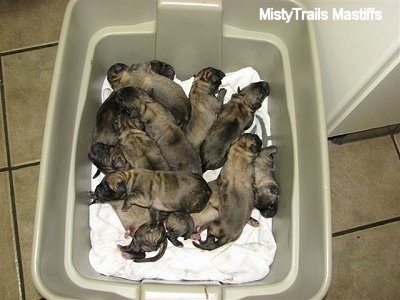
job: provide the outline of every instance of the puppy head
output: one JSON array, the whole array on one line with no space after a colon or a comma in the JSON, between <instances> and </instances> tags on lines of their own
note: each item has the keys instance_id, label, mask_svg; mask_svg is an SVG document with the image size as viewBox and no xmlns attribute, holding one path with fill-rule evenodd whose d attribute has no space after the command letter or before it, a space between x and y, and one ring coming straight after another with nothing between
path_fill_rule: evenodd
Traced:
<instances>
[{"instance_id":1,"label":"puppy head","mask_svg":"<svg viewBox=\"0 0 400 300\"><path fill-rule=\"evenodd\" d=\"M126 197L126 182L125 177L123 172L119 171L115 171L106 175L101 182L96 188L93 194L93 198L94 202L105 203L103 202L120 200Z\"/></svg>"},{"instance_id":2,"label":"puppy head","mask_svg":"<svg viewBox=\"0 0 400 300\"><path fill-rule=\"evenodd\" d=\"M234 95L237 97L242 98L243 100L248 106L250 108L254 111L261 107L261 105L265 98L269 95L270 91L270 89L268 83L264 81L260 81L258 82L252 83L242 89L238 88L238 93Z\"/></svg>"},{"instance_id":3,"label":"puppy head","mask_svg":"<svg viewBox=\"0 0 400 300\"><path fill-rule=\"evenodd\" d=\"M117 87L119 84L121 80L123 73L129 69L130 68L126 65L122 63L117 63L113 65L112 65L107 72L107 79L113 88Z\"/></svg>"},{"instance_id":4,"label":"puppy head","mask_svg":"<svg viewBox=\"0 0 400 300\"><path fill-rule=\"evenodd\" d=\"M151 69L154 72L160 75L171 79L172 80L173 80L175 76L175 72L173 67L170 65L161 61L156 60L152 60L148 63L150 63Z\"/></svg>"},{"instance_id":5,"label":"puppy head","mask_svg":"<svg viewBox=\"0 0 400 300\"><path fill-rule=\"evenodd\" d=\"M253 155L258 155L259 151L260 151L262 146L262 142L260 138L255 134L247 133L243 133L239 138L232 146L233 147L243 152L247 152L252 154Z\"/></svg>"},{"instance_id":6,"label":"puppy head","mask_svg":"<svg viewBox=\"0 0 400 300\"><path fill-rule=\"evenodd\" d=\"M254 205L256 209L258 209L263 217L268 218L274 217L278 209L279 197L279 190L278 186L275 181L271 181L270 184L258 187L255 195L255 201Z\"/></svg>"},{"instance_id":7,"label":"puppy head","mask_svg":"<svg viewBox=\"0 0 400 300\"><path fill-rule=\"evenodd\" d=\"M153 89L146 91L140 88L130 86L122 88L117 91L117 95L124 111L132 118L138 118L142 117L145 112L147 102L154 102L151 98L153 92Z\"/></svg>"},{"instance_id":8,"label":"puppy head","mask_svg":"<svg viewBox=\"0 0 400 300\"><path fill-rule=\"evenodd\" d=\"M119 147L112 145L105 144L98 142L91 145L88 155L89 160L101 171L106 174L112 171L117 170L126 170L130 168L129 164L126 159Z\"/></svg>"},{"instance_id":9,"label":"puppy head","mask_svg":"<svg viewBox=\"0 0 400 300\"><path fill-rule=\"evenodd\" d=\"M208 67L203 69L196 75L195 76L195 80L200 80L209 84L212 88L212 92L214 92L215 93L218 88L221 84L221 80L225 77L225 73L220 70L210 67Z\"/></svg>"}]
</instances>

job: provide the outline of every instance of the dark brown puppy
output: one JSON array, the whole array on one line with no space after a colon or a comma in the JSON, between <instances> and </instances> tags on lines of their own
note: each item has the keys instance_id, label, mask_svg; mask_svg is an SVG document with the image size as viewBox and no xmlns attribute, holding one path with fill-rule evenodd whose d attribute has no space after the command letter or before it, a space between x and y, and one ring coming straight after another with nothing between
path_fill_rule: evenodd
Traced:
<instances>
[{"instance_id":1,"label":"dark brown puppy","mask_svg":"<svg viewBox=\"0 0 400 300\"><path fill-rule=\"evenodd\" d=\"M244 131L250 127L253 121L255 111L259 108L264 100L269 94L269 85L263 81L250 84L240 91L238 88L238 93L233 95L230 101L225 104L222 112L210 129L208 134L200 148L200 154L203 166L203 171L211 169L216 169L220 167L224 164L230 146Z\"/></svg>"},{"instance_id":2,"label":"dark brown puppy","mask_svg":"<svg viewBox=\"0 0 400 300\"><path fill-rule=\"evenodd\" d=\"M207 237L205 241L200 241L200 244L193 242L196 247L207 250L213 250L227 243L238 239L250 218L252 210L254 206L254 161L257 156L262 144L261 140L256 135L248 134L243 134L230 148L226 162L221 171L217 180L220 188L220 192L219 215L217 219L209 224L207 230Z\"/></svg>"},{"instance_id":3,"label":"dark brown puppy","mask_svg":"<svg viewBox=\"0 0 400 300\"><path fill-rule=\"evenodd\" d=\"M136 124L137 119L133 119L125 114L120 114L115 124L115 128L119 135L119 143L118 145L127 161L132 168L141 168L153 170L170 170L169 166L156 143L143 131L141 127Z\"/></svg>"},{"instance_id":4,"label":"dark brown puppy","mask_svg":"<svg viewBox=\"0 0 400 300\"><path fill-rule=\"evenodd\" d=\"M107 78L114 90L117 90L123 87L133 86L148 90L153 89L153 98L171 112L176 122L181 128L185 127L189 120L190 112L190 103L182 87L167 77L160 75L152 71L150 67L146 68L142 66L134 65L131 67L119 63L112 66L107 73Z\"/></svg>"},{"instance_id":5,"label":"dark brown puppy","mask_svg":"<svg viewBox=\"0 0 400 300\"><path fill-rule=\"evenodd\" d=\"M191 116L188 124L185 129L185 134L196 150L199 149L207 134L210 128L222 110L223 103L223 99L226 93L225 88L218 91L222 78L226 76L222 71L209 67L206 68L201 70L194 78L189 95L189 99L191 106ZM219 97L214 96L218 92L218 96Z\"/></svg>"},{"instance_id":6,"label":"dark brown puppy","mask_svg":"<svg viewBox=\"0 0 400 300\"><path fill-rule=\"evenodd\" d=\"M102 171L101 172L105 174L117 170L127 170L131 168L130 162L128 162L119 146L115 145L109 145L97 142L97 143L92 144L88 155L89 160L98 168L98 172ZM94 178L98 176L97 172Z\"/></svg>"},{"instance_id":7,"label":"dark brown puppy","mask_svg":"<svg viewBox=\"0 0 400 300\"><path fill-rule=\"evenodd\" d=\"M185 172L173 171L157 171L142 169L133 169L126 171L117 171L107 174L91 195L94 201L102 203L121 199L125 200L123 210L129 209L132 205L136 205L161 211L171 212L176 211L190 213L199 212L206 206L211 194L211 190L203 178L199 175Z\"/></svg>"},{"instance_id":8,"label":"dark brown puppy","mask_svg":"<svg viewBox=\"0 0 400 300\"><path fill-rule=\"evenodd\" d=\"M121 104L119 100L119 97L116 92L113 92L101 105L98 110L96 116L95 127L93 133L92 144L97 142L109 145L116 145L118 141L118 137L113 127L113 124L116 118L121 111Z\"/></svg>"},{"instance_id":9,"label":"dark brown puppy","mask_svg":"<svg viewBox=\"0 0 400 300\"><path fill-rule=\"evenodd\" d=\"M124 246L118 245L118 246L122 252L123 257L128 259L132 259L136 262L152 262L156 261L161 258L164 254L167 247L167 238L165 229L163 224L155 222L150 222L142 225L138 228L132 238L131 242L128 246ZM146 258L142 256L147 252L155 251L158 250L160 251L153 257Z\"/></svg>"},{"instance_id":10,"label":"dark brown puppy","mask_svg":"<svg viewBox=\"0 0 400 300\"><path fill-rule=\"evenodd\" d=\"M175 123L171 114L161 105L156 101L150 97L150 95L140 88L128 87L119 90L118 93L123 107L134 116L138 117L144 125L145 131L150 138L155 141L171 170L178 171L185 171L193 173L202 174L201 166L201 162L198 154L186 137L181 128Z\"/></svg>"},{"instance_id":11,"label":"dark brown puppy","mask_svg":"<svg viewBox=\"0 0 400 300\"><path fill-rule=\"evenodd\" d=\"M274 155L277 151L277 148L274 146L264 148L260 150L258 157L254 160L255 180L255 200L254 205L260 212L263 217L268 218L273 217L276 213L278 208L279 198L279 187L275 177L275 172Z\"/></svg>"}]
</instances>

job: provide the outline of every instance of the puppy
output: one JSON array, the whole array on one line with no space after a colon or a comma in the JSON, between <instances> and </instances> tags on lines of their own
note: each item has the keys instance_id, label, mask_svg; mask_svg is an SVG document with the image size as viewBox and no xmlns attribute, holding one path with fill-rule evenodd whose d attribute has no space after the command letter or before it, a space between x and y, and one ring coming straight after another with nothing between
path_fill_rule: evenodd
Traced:
<instances>
[{"instance_id":1,"label":"puppy","mask_svg":"<svg viewBox=\"0 0 400 300\"><path fill-rule=\"evenodd\" d=\"M238 89L238 93L233 95L230 101L223 106L223 111L211 127L205 139L200 148L200 154L203 167L203 171L211 169L216 169L220 167L224 164L230 146L242 133L242 132L250 127L253 121L255 111L260 108L263 101L269 94L269 84L263 81L255 83L251 83L242 90Z\"/></svg>"},{"instance_id":2,"label":"puppy","mask_svg":"<svg viewBox=\"0 0 400 300\"><path fill-rule=\"evenodd\" d=\"M89 151L88 156L89 160L98 168L98 172L95 174L94 178L98 176L100 171L105 174L117 170L127 170L131 168L131 164L127 160L124 155L122 151L119 146L113 145L109 145L97 142L92 144Z\"/></svg>"},{"instance_id":3,"label":"puppy","mask_svg":"<svg viewBox=\"0 0 400 300\"><path fill-rule=\"evenodd\" d=\"M143 131L141 127L136 124L137 119L133 119L125 114L120 114L116 121L115 126L116 131L119 133L119 147L124 155L125 158L132 168L141 168L153 170L170 170L169 166L156 143Z\"/></svg>"},{"instance_id":4,"label":"puppy","mask_svg":"<svg viewBox=\"0 0 400 300\"><path fill-rule=\"evenodd\" d=\"M95 127L93 133L92 144L97 142L110 145L116 145L118 141L118 136L113 128L113 124L116 118L121 111L121 104L119 100L117 93L113 92L101 105L98 110L96 116Z\"/></svg>"},{"instance_id":5,"label":"puppy","mask_svg":"<svg viewBox=\"0 0 400 300\"><path fill-rule=\"evenodd\" d=\"M258 209L263 217L268 218L275 216L278 208L279 198L279 187L275 177L274 155L277 151L277 148L275 146L272 146L261 149L258 156L254 161L255 183L255 198L254 207Z\"/></svg>"},{"instance_id":6,"label":"puppy","mask_svg":"<svg viewBox=\"0 0 400 300\"><path fill-rule=\"evenodd\" d=\"M132 169L127 171L117 171L107 174L91 195L95 203L99 202L101 203L123 199L125 201L122 210L128 210L132 205L136 205L147 208L152 208L156 210L169 212L178 211L188 213L200 212L206 205L211 195L211 191L205 180L199 175L185 172L173 171L157 171L142 169Z\"/></svg>"},{"instance_id":7,"label":"puppy","mask_svg":"<svg viewBox=\"0 0 400 300\"><path fill-rule=\"evenodd\" d=\"M123 257L128 259L132 259L136 262L152 262L156 261L162 257L166 251L167 245L166 232L163 224L155 222L150 222L142 225L138 228L132 238L131 242L128 246L124 246L118 245L118 246L122 252ZM144 257L146 252L157 251L155 250L160 250L154 257L146 258Z\"/></svg>"},{"instance_id":8,"label":"puppy","mask_svg":"<svg viewBox=\"0 0 400 300\"><path fill-rule=\"evenodd\" d=\"M209 67L200 71L195 77L189 93L189 99L191 106L191 116L188 124L185 129L185 133L188 139L192 144L195 149L199 149L201 144L204 140L211 126L222 111L223 99L226 93L225 88L217 91L221 83L222 78L226 76L222 71ZM218 96L214 96L217 92Z\"/></svg>"},{"instance_id":9,"label":"puppy","mask_svg":"<svg viewBox=\"0 0 400 300\"><path fill-rule=\"evenodd\" d=\"M175 123L171 114L161 105L156 101L150 95L140 88L128 87L119 90L118 92L123 108L129 112L133 116L137 116L144 125L145 131L150 138L155 141L171 170L178 171L185 171L193 173L202 174L200 157L186 137L182 130Z\"/></svg>"},{"instance_id":10,"label":"puppy","mask_svg":"<svg viewBox=\"0 0 400 300\"><path fill-rule=\"evenodd\" d=\"M138 87L145 90L154 89L153 98L171 112L177 124L182 128L186 126L189 120L190 112L190 103L182 87L170 79L154 72L149 68L136 65L129 67L126 65L119 63L114 65L107 71L107 78L114 90L129 86Z\"/></svg>"},{"instance_id":11,"label":"puppy","mask_svg":"<svg viewBox=\"0 0 400 300\"><path fill-rule=\"evenodd\" d=\"M193 242L194 245L200 249L211 250L215 249L239 238L245 225L249 221L254 204L254 161L257 156L262 144L261 140L256 135L248 134L243 134L230 148L226 162L222 168L219 176L217 182L219 186L220 198L218 218L209 224L207 230L207 237L205 241L200 241L200 244Z\"/></svg>"}]
</instances>

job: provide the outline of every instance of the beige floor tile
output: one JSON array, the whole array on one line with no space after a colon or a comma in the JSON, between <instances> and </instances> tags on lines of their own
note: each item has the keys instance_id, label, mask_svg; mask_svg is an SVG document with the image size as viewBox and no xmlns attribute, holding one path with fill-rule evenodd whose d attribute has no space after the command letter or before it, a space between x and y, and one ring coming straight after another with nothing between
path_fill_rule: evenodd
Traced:
<instances>
[{"instance_id":1,"label":"beige floor tile","mask_svg":"<svg viewBox=\"0 0 400 300\"><path fill-rule=\"evenodd\" d=\"M395 141L397 145L397 147L400 151L400 132L399 134L395 134L394 137Z\"/></svg>"},{"instance_id":2,"label":"beige floor tile","mask_svg":"<svg viewBox=\"0 0 400 300\"><path fill-rule=\"evenodd\" d=\"M11 156L11 162L13 166L39 160L40 158L43 134L48 100L55 58L57 47L52 47L34 51L7 56L3 57L3 62L4 84L6 108Z\"/></svg>"},{"instance_id":3,"label":"beige floor tile","mask_svg":"<svg viewBox=\"0 0 400 300\"><path fill-rule=\"evenodd\" d=\"M325 300L342 299L350 300L367 299L400 299L400 221L380 227L377 227L347 235L333 238L333 263L332 282L329 291Z\"/></svg>"},{"instance_id":4,"label":"beige floor tile","mask_svg":"<svg viewBox=\"0 0 400 300\"><path fill-rule=\"evenodd\" d=\"M37 191L37 186L39 170L39 166L23 168L13 171L14 186L16 203L17 216L19 236L21 251L25 291L26 299L39 299L40 297L34 286L31 275L32 238L33 234Z\"/></svg>"},{"instance_id":5,"label":"beige floor tile","mask_svg":"<svg viewBox=\"0 0 400 300\"><path fill-rule=\"evenodd\" d=\"M0 12L0 51L15 49L56 41L58 40L65 10L68 0L22 0L17 1L13 0L2 0Z\"/></svg>"},{"instance_id":6,"label":"beige floor tile","mask_svg":"<svg viewBox=\"0 0 400 300\"><path fill-rule=\"evenodd\" d=\"M9 187L8 172L0 172L0 224L2 231L0 235L0 251L1 255L0 262L0 294L2 299L19 299L19 286L17 270L16 256L14 250L14 231L12 225Z\"/></svg>"},{"instance_id":7,"label":"beige floor tile","mask_svg":"<svg viewBox=\"0 0 400 300\"><path fill-rule=\"evenodd\" d=\"M3 118L3 113L1 101L1 94L0 97L0 168L8 166L7 165L6 152L5 139L4 135Z\"/></svg>"},{"instance_id":8,"label":"beige floor tile","mask_svg":"<svg viewBox=\"0 0 400 300\"><path fill-rule=\"evenodd\" d=\"M339 231L398 216L400 215L400 163L392 140L390 136L383 137L340 145L329 144L329 155L330 165L331 187L332 218L333 232Z\"/></svg>"}]
</instances>

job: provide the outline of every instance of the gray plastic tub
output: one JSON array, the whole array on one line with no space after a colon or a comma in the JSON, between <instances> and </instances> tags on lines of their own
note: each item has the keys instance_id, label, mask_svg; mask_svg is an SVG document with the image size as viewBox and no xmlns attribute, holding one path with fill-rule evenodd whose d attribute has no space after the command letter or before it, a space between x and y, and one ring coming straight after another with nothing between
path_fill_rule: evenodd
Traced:
<instances>
[{"instance_id":1,"label":"gray plastic tub","mask_svg":"<svg viewBox=\"0 0 400 300\"><path fill-rule=\"evenodd\" d=\"M312 24L305 21L271 21L259 19L260 9L290 10L301 5L293 1L223 1L219 0L193 1L153 1L116 0L112 1L74 0L68 6L63 24L48 107L42 154L33 249L32 269L34 282L40 293L48 299L72 298L77 299L230 299L248 298L255 299L299 299L322 298L329 287L331 272L331 232L327 143L318 60ZM90 186L90 164L87 157L95 116L100 100L101 85L108 68L115 62L133 63L157 58L174 65L178 78L185 79L203 67L212 66L228 72L251 65L270 84L269 109L271 120L272 142L278 147L277 164L277 175L281 188L281 203L273 224L273 230L277 243L277 253L268 276L262 280L248 284L226 285L215 282L200 282L194 281L176 282L149 280L138 282L103 276L95 272L89 264L88 255L90 248L87 192Z\"/></svg>"}]
</instances>

